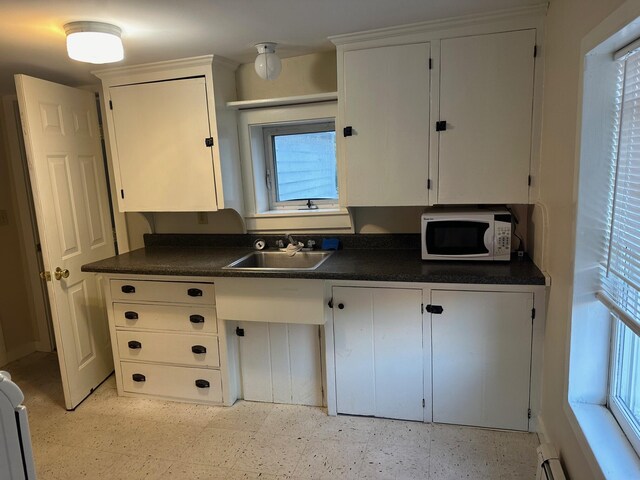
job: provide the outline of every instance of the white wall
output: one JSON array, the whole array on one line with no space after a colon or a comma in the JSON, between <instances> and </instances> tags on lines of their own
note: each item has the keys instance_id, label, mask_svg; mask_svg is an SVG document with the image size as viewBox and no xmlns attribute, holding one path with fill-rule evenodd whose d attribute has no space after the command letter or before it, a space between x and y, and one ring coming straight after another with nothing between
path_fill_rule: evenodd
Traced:
<instances>
[{"instance_id":1,"label":"white wall","mask_svg":"<svg viewBox=\"0 0 640 480\"><path fill-rule=\"evenodd\" d=\"M542 417L550 438L559 450L566 468L571 478L586 480L594 477L572 431L563 408L566 391L566 363L568 359L568 329L570 317L571 287L573 280L574 235L576 215L576 203L573 191L574 177L576 173L576 143L580 58L580 42L585 35L621 4L624 0L551 0L546 25L546 36L543 48L545 61L541 161L540 204L534 208L532 216L534 247L534 261L551 275L552 283L549 296L545 340L543 380Z\"/></svg>"}]
</instances>

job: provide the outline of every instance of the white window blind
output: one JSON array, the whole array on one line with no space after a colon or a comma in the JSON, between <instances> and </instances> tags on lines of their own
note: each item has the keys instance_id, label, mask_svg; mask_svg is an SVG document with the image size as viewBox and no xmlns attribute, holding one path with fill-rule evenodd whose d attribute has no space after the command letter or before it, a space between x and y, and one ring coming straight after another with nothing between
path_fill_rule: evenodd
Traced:
<instances>
[{"instance_id":1,"label":"white window blind","mask_svg":"<svg viewBox=\"0 0 640 480\"><path fill-rule=\"evenodd\" d=\"M640 334L640 53L634 53L621 62L618 86L621 91L618 118L614 121L617 125L617 149L612 156L612 184L610 202L610 228L606 262L602 280L603 294L599 296L608 307L637 334Z\"/></svg>"}]
</instances>

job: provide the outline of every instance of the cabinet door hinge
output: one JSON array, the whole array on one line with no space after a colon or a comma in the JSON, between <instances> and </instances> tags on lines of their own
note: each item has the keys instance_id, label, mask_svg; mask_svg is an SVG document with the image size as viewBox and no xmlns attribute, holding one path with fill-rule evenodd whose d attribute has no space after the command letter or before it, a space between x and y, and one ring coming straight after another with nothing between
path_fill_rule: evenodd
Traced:
<instances>
[{"instance_id":1,"label":"cabinet door hinge","mask_svg":"<svg viewBox=\"0 0 640 480\"><path fill-rule=\"evenodd\" d=\"M535 319L536 313L536 309L534 308L532 308L531 313L531 318L532 320Z\"/></svg>"},{"instance_id":2,"label":"cabinet door hinge","mask_svg":"<svg viewBox=\"0 0 640 480\"><path fill-rule=\"evenodd\" d=\"M109 106L110 110L113 110L113 105L112 100L109 100Z\"/></svg>"},{"instance_id":3,"label":"cabinet door hinge","mask_svg":"<svg viewBox=\"0 0 640 480\"><path fill-rule=\"evenodd\" d=\"M237 327L236 328L235 332L237 336L242 337L246 336L245 335L245 332L243 328Z\"/></svg>"},{"instance_id":4,"label":"cabinet door hinge","mask_svg":"<svg viewBox=\"0 0 640 480\"><path fill-rule=\"evenodd\" d=\"M328 303L328 307L332 309L333 307L333 298L331 298Z\"/></svg>"},{"instance_id":5,"label":"cabinet door hinge","mask_svg":"<svg viewBox=\"0 0 640 480\"><path fill-rule=\"evenodd\" d=\"M428 66L430 70L433 68L432 58L429 58Z\"/></svg>"},{"instance_id":6,"label":"cabinet door hinge","mask_svg":"<svg viewBox=\"0 0 640 480\"><path fill-rule=\"evenodd\" d=\"M431 188L431 179L428 179L427 182L427 189L430 190Z\"/></svg>"},{"instance_id":7,"label":"cabinet door hinge","mask_svg":"<svg viewBox=\"0 0 640 480\"><path fill-rule=\"evenodd\" d=\"M436 132L445 131L447 130L447 122L445 121L437 121L436 124Z\"/></svg>"},{"instance_id":8,"label":"cabinet door hinge","mask_svg":"<svg viewBox=\"0 0 640 480\"><path fill-rule=\"evenodd\" d=\"M530 419L531 419L532 414L531 409L528 409L527 415L529 420Z\"/></svg>"},{"instance_id":9,"label":"cabinet door hinge","mask_svg":"<svg viewBox=\"0 0 640 480\"><path fill-rule=\"evenodd\" d=\"M121 198L124 199L125 197L124 191L125 190L121 189Z\"/></svg>"},{"instance_id":10,"label":"cabinet door hinge","mask_svg":"<svg viewBox=\"0 0 640 480\"><path fill-rule=\"evenodd\" d=\"M531 187L532 179L531 175L528 175L527 183L529 187L530 185Z\"/></svg>"},{"instance_id":11,"label":"cabinet door hinge","mask_svg":"<svg viewBox=\"0 0 640 480\"><path fill-rule=\"evenodd\" d=\"M437 314L442 314L443 312L443 307L439 305L433 305L429 304L426 306L426 310L428 313Z\"/></svg>"},{"instance_id":12,"label":"cabinet door hinge","mask_svg":"<svg viewBox=\"0 0 640 480\"><path fill-rule=\"evenodd\" d=\"M421 313L424 313L424 303L422 303L421 306Z\"/></svg>"},{"instance_id":13,"label":"cabinet door hinge","mask_svg":"<svg viewBox=\"0 0 640 480\"><path fill-rule=\"evenodd\" d=\"M425 408L425 400L423 397L422 402L422 407Z\"/></svg>"},{"instance_id":14,"label":"cabinet door hinge","mask_svg":"<svg viewBox=\"0 0 640 480\"><path fill-rule=\"evenodd\" d=\"M205 138L205 145L208 147L212 147L214 144L213 137L207 137L209 138Z\"/></svg>"},{"instance_id":15,"label":"cabinet door hinge","mask_svg":"<svg viewBox=\"0 0 640 480\"><path fill-rule=\"evenodd\" d=\"M537 57L537 45L534 45L533 56L534 58Z\"/></svg>"}]
</instances>

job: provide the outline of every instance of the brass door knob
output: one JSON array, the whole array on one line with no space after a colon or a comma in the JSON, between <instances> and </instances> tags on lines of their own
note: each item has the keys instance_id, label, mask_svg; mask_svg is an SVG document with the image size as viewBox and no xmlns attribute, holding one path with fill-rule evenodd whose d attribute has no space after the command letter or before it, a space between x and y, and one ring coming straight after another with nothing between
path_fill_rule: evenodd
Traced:
<instances>
[{"instance_id":1,"label":"brass door knob","mask_svg":"<svg viewBox=\"0 0 640 480\"><path fill-rule=\"evenodd\" d=\"M68 269L62 269L58 266L54 272L54 275L56 280L61 280L62 278L66 278L65 279L69 277L70 273Z\"/></svg>"}]
</instances>

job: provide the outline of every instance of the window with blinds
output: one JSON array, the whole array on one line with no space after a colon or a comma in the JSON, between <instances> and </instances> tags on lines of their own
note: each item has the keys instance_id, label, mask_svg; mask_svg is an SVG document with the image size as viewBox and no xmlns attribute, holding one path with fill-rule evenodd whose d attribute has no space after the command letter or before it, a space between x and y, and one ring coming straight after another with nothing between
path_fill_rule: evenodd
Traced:
<instances>
[{"instance_id":1,"label":"window with blinds","mask_svg":"<svg viewBox=\"0 0 640 480\"><path fill-rule=\"evenodd\" d=\"M615 318L611 367L609 401L610 408L636 450L640 453L640 215L640 52L636 52L619 61L618 87L619 91L618 117L614 126L617 137L617 149L612 156L609 235L602 278L602 292L598 295L602 302L607 305Z\"/></svg>"}]
</instances>

